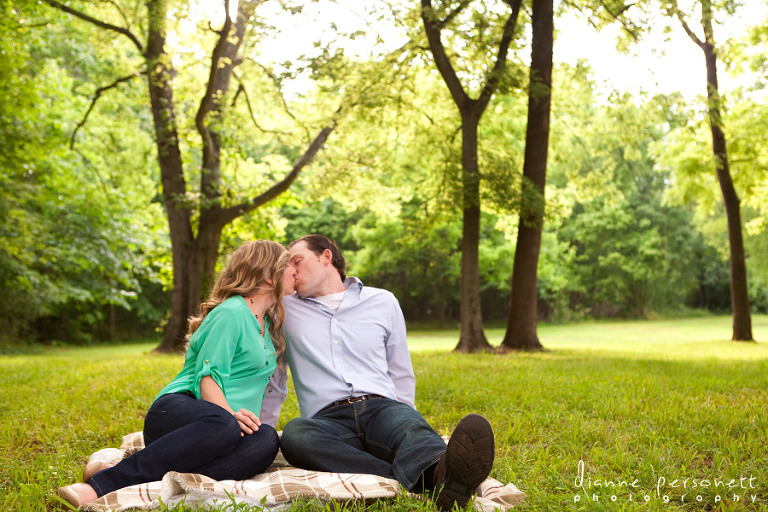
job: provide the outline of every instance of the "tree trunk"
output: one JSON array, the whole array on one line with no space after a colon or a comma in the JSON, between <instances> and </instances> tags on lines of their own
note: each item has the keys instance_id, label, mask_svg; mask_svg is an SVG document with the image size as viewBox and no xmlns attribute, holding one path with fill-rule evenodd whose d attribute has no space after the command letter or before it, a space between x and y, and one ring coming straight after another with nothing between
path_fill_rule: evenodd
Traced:
<instances>
[{"instance_id":1,"label":"tree trunk","mask_svg":"<svg viewBox=\"0 0 768 512\"><path fill-rule=\"evenodd\" d=\"M200 302L209 295L215 276L215 270L221 233L227 222L222 219L221 199L222 195L221 172L221 137L216 128L222 116L222 103L230 88L234 69L241 61L239 51L245 38L246 29L260 0L243 0L238 3L237 15L234 21L227 15L220 31L218 41L212 52L210 69L207 87L196 116L196 126L202 142L202 166L200 176L200 190L203 200L200 206L200 216L197 236L194 241L190 267L187 300L188 310L197 315Z\"/></svg>"},{"instance_id":2,"label":"tree trunk","mask_svg":"<svg viewBox=\"0 0 768 512\"><path fill-rule=\"evenodd\" d=\"M145 55L148 66L148 84L155 131L163 194L168 218L171 243L173 272L170 318L165 330L163 340L155 350L165 352L179 351L183 346L188 318L192 312L189 308L189 268L188 263L191 259L194 239L190 219L190 211L185 202L186 188L176 122L173 107L172 72L165 49L165 30L166 8L163 0L147 0L149 22L148 41Z\"/></svg>"},{"instance_id":3,"label":"tree trunk","mask_svg":"<svg viewBox=\"0 0 768 512\"><path fill-rule=\"evenodd\" d=\"M513 268L509 315L506 332L502 344L503 348L521 350L543 350L537 335L537 269L540 251L543 224L550 116L553 50L553 0L537 0L533 2L532 21L532 47L529 89L528 116L521 197L522 197L516 249Z\"/></svg>"},{"instance_id":4,"label":"tree trunk","mask_svg":"<svg viewBox=\"0 0 768 512\"><path fill-rule=\"evenodd\" d=\"M462 116L462 153L463 221L461 247L462 252L460 282L460 339L454 350L461 352L473 352L491 349L484 332L481 307L479 269L480 205L480 178L477 157L478 142L477 137L477 129L480 117L470 108L467 113Z\"/></svg>"},{"instance_id":5,"label":"tree trunk","mask_svg":"<svg viewBox=\"0 0 768 512\"><path fill-rule=\"evenodd\" d=\"M238 5L238 12L234 24L228 14L220 31L218 41L212 53L209 79L196 116L196 125L202 141L202 165L200 183L201 200L197 236L190 231L183 260L177 261L174 248L174 290L172 294L171 317L162 342L155 350L159 352L174 352L184 350L188 318L199 313L199 306L203 298L208 296L214 277L221 231L228 221L223 220L221 204L221 137L214 127L221 116L221 104L229 89L234 68L240 61L238 53L244 39L247 25L258 2L242 0ZM191 216L187 210L187 221ZM238 215L230 217L230 222ZM183 169L180 177L183 181Z\"/></svg>"},{"instance_id":6,"label":"tree trunk","mask_svg":"<svg viewBox=\"0 0 768 512\"><path fill-rule=\"evenodd\" d=\"M195 241L196 265L195 270L198 276L196 286L198 293L196 299L190 296L190 300L195 300L198 306L203 298L208 297L211 288L215 279L215 268L219 253L219 245L223 226L211 223L207 223L204 227L201 222L201 228Z\"/></svg>"},{"instance_id":7,"label":"tree trunk","mask_svg":"<svg viewBox=\"0 0 768 512\"><path fill-rule=\"evenodd\" d=\"M702 0L702 23L705 34L705 40L701 46L706 58L708 111L709 116L717 178L721 189L727 219L729 246L730 287L733 322L732 341L753 341L744 248L740 212L740 201L734 187L729 168L725 135L722 129L722 122L717 72L717 58L713 35L711 5L708 0Z\"/></svg>"},{"instance_id":8,"label":"tree trunk","mask_svg":"<svg viewBox=\"0 0 768 512\"><path fill-rule=\"evenodd\" d=\"M463 226L461 246L462 254L460 284L460 339L454 351L473 352L491 348L484 334L480 296L479 270L480 200L480 176L477 159L478 137L478 126L481 118L499 84L501 77L505 74L508 49L512 39L522 0L504 0L513 9L504 25L496 59L493 68L487 73L485 82L478 97L473 100L465 91L451 63L441 39L441 31L450 20L454 19L470 2L463 2L443 19L439 19L430 0L421 0L421 15L429 45L436 66L448 88L461 116L462 124L462 190Z\"/></svg>"}]
</instances>

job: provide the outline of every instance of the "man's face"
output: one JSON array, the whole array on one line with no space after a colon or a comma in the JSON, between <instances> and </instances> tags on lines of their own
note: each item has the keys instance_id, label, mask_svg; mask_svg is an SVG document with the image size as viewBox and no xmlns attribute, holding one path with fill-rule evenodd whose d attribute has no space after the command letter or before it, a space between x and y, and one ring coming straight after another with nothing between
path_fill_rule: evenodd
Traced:
<instances>
[{"instance_id":1,"label":"man's face","mask_svg":"<svg viewBox=\"0 0 768 512\"><path fill-rule=\"evenodd\" d=\"M307 247L307 243L303 241L294 245L289 249L290 261L290 266L294 269L295 287L298 294L303 297L312 297L319 296L318 294L327 279L327 267L329 258L324 255L317 255Z\"/></svg>"}]
</instances>

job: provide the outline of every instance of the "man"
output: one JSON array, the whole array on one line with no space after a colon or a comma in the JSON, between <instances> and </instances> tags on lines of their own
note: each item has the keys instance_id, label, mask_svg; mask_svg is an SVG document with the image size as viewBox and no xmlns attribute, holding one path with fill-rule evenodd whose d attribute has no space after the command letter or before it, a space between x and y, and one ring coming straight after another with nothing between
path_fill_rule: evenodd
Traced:
<instances>
[{"instance_id":1,"label":"man","mask_svg":"<svg viewBox=\"0 0 768 512\"><path fill-rule=\"evenodd\" d=\"M404 319L397 299L389 291L363 286L359 279L346 276L345 260L334 242L320 235L308 235L293 243L289 249L296 282L296 293L284 298L287 353L301 414L285 426L281 441L282 452L290 464L306 469L334 472L368 473L396 479L411 492L431 492L439 508L449 511L455 503L462 507L469 501L477 486L488 477L494 458L494 438L490 423L481 416L472 413L459 422L447 445L415 408L415 380L407 345Z\"/></svg>"}]
</instances>

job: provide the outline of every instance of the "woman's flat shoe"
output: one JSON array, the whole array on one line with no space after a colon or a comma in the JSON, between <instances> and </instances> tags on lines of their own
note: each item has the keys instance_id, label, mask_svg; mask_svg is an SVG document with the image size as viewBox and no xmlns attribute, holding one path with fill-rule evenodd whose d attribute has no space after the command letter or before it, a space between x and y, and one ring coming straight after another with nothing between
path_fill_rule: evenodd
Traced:
<instances>
[{"instance_id":1,"label":"woman's flat shoe","mask_svg":"<svg viewBox=\"0 0 768 512\"><path fill-rule=\"evenodd\" d=\"M88 484L74 484L58 488L57 494L71 505L79 509L80 508L91 500L86 501L77 491L78 488L84 490L83 486Z\"/></svg>"},{"instance_id":2,"label":"woman's flat shoe","mask_svg":"<svg viewBox=\"0 0 768 512\"><path fill-rule=\"evenodd\" d=\"M103 470L114 466L116 464L101 460L93 460L85 465L83 472L83 482L86 482L93 476L97 473Z\"/></svg>"}]
</instances>

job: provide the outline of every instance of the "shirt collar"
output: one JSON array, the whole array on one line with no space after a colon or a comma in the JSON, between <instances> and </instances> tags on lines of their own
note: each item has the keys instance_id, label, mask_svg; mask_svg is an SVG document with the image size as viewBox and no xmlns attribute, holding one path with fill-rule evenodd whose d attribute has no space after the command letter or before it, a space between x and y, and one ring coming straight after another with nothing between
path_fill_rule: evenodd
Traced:
<instances>
[{"instance_id":1,"label":"shirt collar","mask_svg":"<svg viewBox=\"0 0 768 512\"><path fill-rule=\"evenodd\" d=\"M343 283L345 288L348 293L354 293L356 299L359 298L363 288L363 283L359 278L352 276L348 276ZM301 297L295 292L294 294L296 298L303 301L310 302L317 304L321 304L316 298L312 297Z\"/></svg>"},{"instance_id":2,"label":"shirt collar","mask_svg":"<svg viewBox=\"0 0 768 512\"><path fill-rule=\"evenodd\" d=\"M359 294L363 288L363 284L359 278L352 276L348 276L343 283L347 291L357 291L359 296Z\"/></svg>"}]
</instances>

